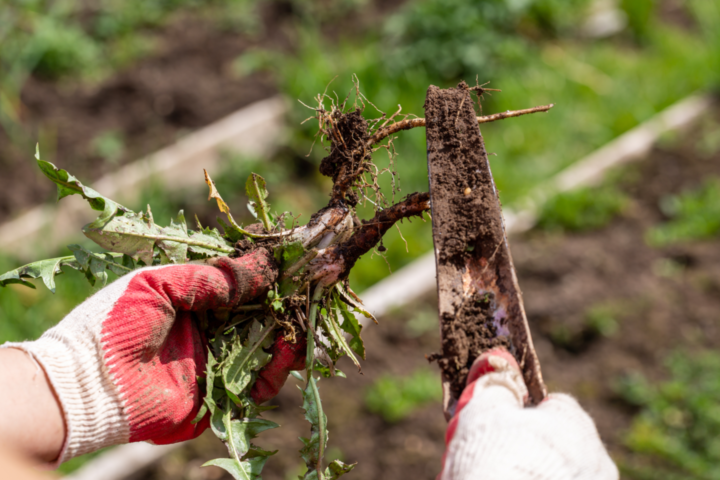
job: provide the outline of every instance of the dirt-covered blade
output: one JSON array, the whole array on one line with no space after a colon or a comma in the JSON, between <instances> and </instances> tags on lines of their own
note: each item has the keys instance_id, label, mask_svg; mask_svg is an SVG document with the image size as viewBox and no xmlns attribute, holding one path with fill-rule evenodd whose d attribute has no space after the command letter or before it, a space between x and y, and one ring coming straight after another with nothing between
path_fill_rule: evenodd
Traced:
<instances>
[{"instance_id":1,"label":"dirt-covered blade","mask_svg":"<svg viewBox=\"0 0 720 480\"><path fill-rule=\"evenodd\" d=\"M425 102L428 161L433 233L437 271L442 350L436 355L442 372L444 412L448 418L452 415L473 361L484 351L495 346L507 346L521 367L532 405L538 403L547 395L533 345L505 232L500 204L474 110L470 89L462 82L457 88L444 90L430 85Z\"/></svg>"}]
</instances>

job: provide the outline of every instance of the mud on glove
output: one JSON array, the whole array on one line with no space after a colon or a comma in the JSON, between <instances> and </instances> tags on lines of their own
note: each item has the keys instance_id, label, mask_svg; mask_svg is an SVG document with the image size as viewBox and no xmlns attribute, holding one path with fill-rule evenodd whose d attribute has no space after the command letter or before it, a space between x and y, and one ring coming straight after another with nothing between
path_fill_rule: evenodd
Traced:
<instances>
[{"instance_id":1,"label":"mud on glove","mask_svg":"<svg viewBox=\"0 0 720 480\"><path fill-rule=\"evenodd\" d=\"M441 480L501 479L510 480L550 479L555 480L575 479L618 480L618 472L601 441L593 421L570 395L552 394L537 407L523 407L528 394L517 363L510 353L501 348L484 353L475 362L468 376L467 385L460 398L456 412L448 427Z\"/></svg>"}]
</instances>

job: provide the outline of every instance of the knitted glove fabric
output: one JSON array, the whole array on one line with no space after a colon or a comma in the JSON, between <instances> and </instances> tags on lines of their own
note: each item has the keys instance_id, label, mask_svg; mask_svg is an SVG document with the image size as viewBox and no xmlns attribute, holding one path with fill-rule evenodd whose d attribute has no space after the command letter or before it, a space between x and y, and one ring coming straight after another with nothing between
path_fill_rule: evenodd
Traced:
<instances>
[{"instance_id":1,"label":"knitted glove fabric","mask_svg":"<svg viewBox=\"0 0 720 480\"><path fill-rule=\"evenodd\" d=\"M599 437L593 421L571 396L563 394L552 394L537 407L523 407L528 394L515 358L503 349L497 349L486 353L477 359L469 374L466 387L459 401L457 411L448 427L441 480L499 479L508 480L559 480L570 479L617 480L619 476L617 468L610 458Z\"/></svg>"},{"instance_id":2,"label":"knitted glove fabric","mask_svg":"<svg viewBox=\"0 0 720 480\"><path fill-rule=\"evenodd\" d=\"M237 259L224 257L212 260L211 265L170 265L144 268L123 276L79 305L56 326L46 332L36 341L2 345L25 350L43 367L59 399L66 424L66 438L57 463L106 446L128 442L149 441L158 444L167 444L194 438L208 427L208 416L197 424L191 424L201 405L202 397L196 379L205 375L206 343L193 318L193 312L232 308L265 293L277 277L277 268L270 254L263 248Z\"/></svg>"},{"instance_id":3,"label":"knitted glove fabric","mask_svg":"<svg viewBox=\"0 0 720 480\"><path fill-rule=\"evenodd\" d=\"M306 338L299 338L295 345L285 341L283 335L277 335L274 343L270 351L272 358L270 362L260 371L251 391L251 396L258 405L263 403L276 396L285 383L290 372L294 370L302 370L305 368L306 356Z\"/></svg>"}]
</instances>

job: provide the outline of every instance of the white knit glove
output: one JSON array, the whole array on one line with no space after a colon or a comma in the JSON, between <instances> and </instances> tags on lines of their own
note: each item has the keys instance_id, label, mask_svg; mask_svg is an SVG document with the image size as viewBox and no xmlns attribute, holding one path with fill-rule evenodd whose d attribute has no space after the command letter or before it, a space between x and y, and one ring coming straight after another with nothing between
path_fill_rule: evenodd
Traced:
<instances>
[{"instance_id":1,"label":"white knit glove","mask_svg":"<svg viewBox=\"0 0 720 480\"><path fill-rule=\"evenodd\" d=\"M504 349L494 349L484 354L476 360L468 377L467 385L459 401L456 414L449 424L446 439L446 449L441 480L501 479L506 480L558 480L571 479L616 480L620 474L601 441L593 421L570 395L553 393L537 407L523 407L528 394L515 358Z\"/></svg>"},{"instance_id":2,"label":"white knit glove","mask_svg":"<svg viewBox=\"0 0 720 480\"><path fill-rule=\"evenodd\" d=\"M195 320L196 313L229 309L265 294L277 275L277 268L271 255L263 248L237 259L222 257L211 261L212 265L169 265L145 268L129 273L98 292L76 308L56 326L46 332L37 341L3 344L4 348L18 348L30 354L44 369L59 399L67 429L65 441L56 463L111 445L130 442L149 441L158 444L174 443L196 437L209 426L208 414L198 423L193 422L200 409L203 398L196 378L204 376L207 346L203 333ZM269 388L265 388L261 400L267 399Z\"/></svg>"}]
</instances>

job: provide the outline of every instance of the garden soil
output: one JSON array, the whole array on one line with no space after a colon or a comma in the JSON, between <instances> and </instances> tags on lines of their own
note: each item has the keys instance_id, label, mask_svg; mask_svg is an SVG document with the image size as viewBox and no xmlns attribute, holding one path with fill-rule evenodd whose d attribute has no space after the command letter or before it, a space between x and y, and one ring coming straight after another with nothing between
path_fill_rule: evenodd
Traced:
<instances>
[{"instance_id":1,"label":"garden soil","mask_svg":"<svg viewBox=\"0 0 720 480\"><path fill-rule=\"evenodd\" d=\"M68 170L88 184L124 164L141 158L177 141L184 135L220 119L243 107L276 94L277 88L271 73L263 72L242 75L234 71L232 62L246 51L260 49L290 53L297 43L298 13L291 2L278 1L262 4L257 36L218 27L216 23L200 14L175 15L168 23L149 32L153 36L155 53L100 81L82 82L71 80L53 81L30 75L21 93L21 121L24 133L14 134L12 140L7 131L0 129L0 223L8 220L33 207L54 198L55 187L38 170L33 161L35 145L38 141L43 158ZM344 37L363 34L367 27L398 8L404 0L388 2L372 1L363 6L360 14L354 13L335 18L331 25L322 25L321 30L329 42ZM100 157L95 140L109 132L119 135L125 148L120 155L110 160Z\"/></svg>"},{"instance_id":2,"label":"garden soil","mask_svg":"<svg viewBox=\"0 0 720 480\"><path fill-rule=\"evenodd\" d=\"M637 411L619 398L614 386L619 378L631 372L640 372L653 381L666 378L665 359L674 350L694 352L704 349L720 349L720 238L656 250L645 245L644 236L648 228L665 219L658 205L663 196L699 186L708 176L720 176L720 152L705 155L696 149L697 135L689 134L673 148L656 148L646 160L624 168L620 186L632 198L628 208L609 225L597 231L569 234L534 231L510 241L530 325L548 390L573 393L595 419L602 438L616 460L633 459L633 454L623 445L623 435ZM349 362L341 366L349 377L320 381L320 388L329 423L329 454L359 464L347 479L384 478L434 479L440 467L446 424L439 401L414 410L394 424L367 410L364 399L367 389L383 374L408 375L428 365L423 356L439 348L434 291L429 291L423 301L381 318L379 324L364 328L368 356L360 376ZM301 465L297 452L301 445L297 437L309 435L309 427L302 417L300 393L292 377L275 401L279 408L266 414L284 428L262 433L258 443L267 448L281 451L269 460L262 477L266 480L294 479ZM221 469L199 467L205 460L227 455L223 444L208 432L137 476L137 480L204 479L230 479ZM601 335L587 324L588 311L600 307L610 310L617 323L616 331ZM420 334L416 324L427 327Z\"/></svg>"}]
</instances>

